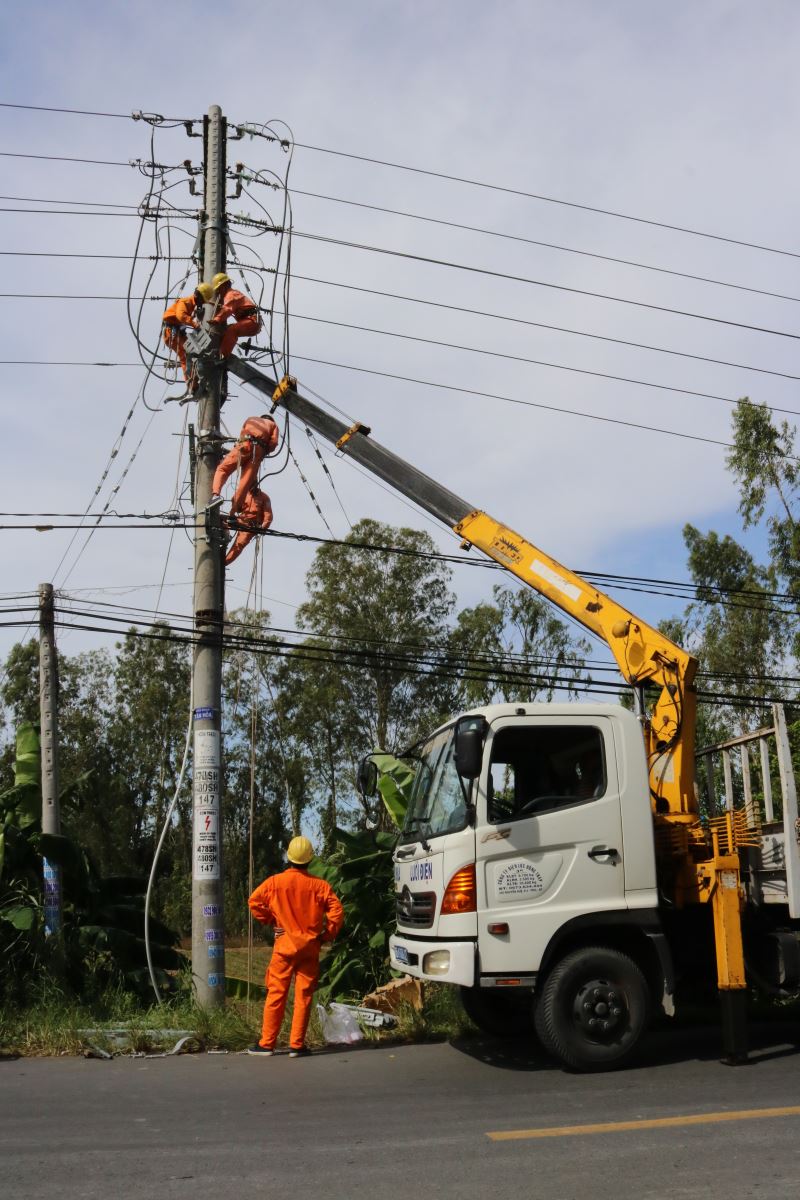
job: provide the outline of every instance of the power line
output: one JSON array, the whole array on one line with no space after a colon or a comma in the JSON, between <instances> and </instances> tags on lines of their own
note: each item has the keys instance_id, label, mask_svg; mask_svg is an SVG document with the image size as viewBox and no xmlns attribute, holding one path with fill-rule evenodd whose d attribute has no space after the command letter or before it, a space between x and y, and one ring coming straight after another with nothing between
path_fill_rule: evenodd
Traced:
<instances>
[{"instance_id":1,"label":"power line","mask_svg":"<svg viewBox=\"0 0 800 1200\"><path fill-rule=\"evenodd\" d=\"M479 316L529 327L539 328L624 346L733 368L798 381L800 376L770 369L652 345L576 329L483 310L439 302L417 297L294 273L294 279L342 289L465 314Z\"/></svg>"},{"instance_id":2,"label":"power line","mask_svg":"<svg viewBox=\"0 0 800 1200\"><path fill-rule=\"evenodd\" d=\"M759 326L686 310L651 303L532 278L418 254L305 232L295 229L294 236L314 241L443 267L510 281L608 301L727 326L796 340L800 340L800 334ZM262 224L250 218L248 223Z\"/></svg>"},{"instance_id":3,"label":"power line","mask_svg":"<svg viewBox=\"0 0 800 1200\"><path fill-rule=\"evenodd\" d=\"M197 118L181 118L165 117L160 114L152 113L147 113L137 110L127 113L122 113L88 110L78 110L70 108L0 102L0 108L6 108L23 110L98 117L139 121L143 121L149 124L157 124L170 123L176 125L196 123Z\"/></svg>"},{"instance_id":4,"label":"power line","mask_svg":"<svg viewBox=\"0 0 800 1200\"><path fill-rule=\"evenodd\" d=\"M501 671L470 675L460 671L448 671L440 668L426 669L417 665L402 664L398 667L388 664L388 669L408 674L449 678L464 682L501 682L516 678L528 685L562 687L569 690L619 696L620 688L627 685L609 686L571 677L565 680L554 677L553 672L525 673ZM362 668L372 660L387 669L385 659L365 652L341 651L321 649L319 653L309 653L307 647L288 646L280 642L254 638L233 638L220 631L222 645L256 654L266 654L319 664L344 665ZM734 693L707 692L697 691L698 700L712 704L764 705L785 701L785 696L759 696ZM128 636L181 643L188 646L198 644L198 638L192 633L177 635L166 631L163 625L154 622L150 627L162 632L145 632L140 628L128 628ZM65 628L107 634L115 632L107 628L57 619L55 623ZM24 621L0 623L4 627L23 625ZM139 625L147 628L146 622Z\"/></svg>"},{"instance_id":5,"label":"power line","mask_svg":"<svg viewBox=\"0 0 800 1200\"><path fill-rule=\"evenodd\" d=\"M97 160L80 157L12 152L0 152L0 157L9 157L48 161L70 162L83 164L128 167L135 167L140 165L139 160L122 161L118 160Z\"/></svg>"},{"instance_id":6,"label":"power line","mask_svg":"<svg viewBox=\"0 0 800 1200\"><path fill-rule=\"evenodd\" d=\"M698 237L794 258L800 257L800 253L697 229L622 212L493 183L430 170L376 158L303 143L295 141L294 146L299 148L436 178L555 205L562 206ZM247 132L257 132L268 141L280 142L280 139L252 130Z\"/></svg>"},{"instance_id":7,"label":"power line","mask_svg":"<svg viewBox=\"0 0 800 1200\"><path fill-rule=\"evenodd\" d=\"M553 250L693 281L736 290L757 295L794 302L800 302L800 297L775 292L733 282L676 270L635 260L626 259L541 240L416 213L293 188L293 194L386 214L445 227Z\"/></svg>"},{"instance_id":8,"label":"power line","mask_svg":"<svg viewBox=\"0 0 800 1200\"><path fill-rule=\"evenodd\" d=\"M339 368L415 384L427 387L440 389L478 397L482 399L493 399L521 406L534 408L558 413L641 430L648 432L719 446L728 449L733 449L732 444L721 440L688 433L600 415L512 397L483 390L459 387L454 385L411 377L308 356L294 354L295 360Z\"/></svg>"},{"instance_id":9,"label":"power line","mask_svg":"<svg viewBox=\"0 0 800 1200\"><path fill-rule=\"evenodd\" d=\"M555 662L551 659L526 652L499 648L495 654L471 649L455 652L449 640L428 641L417 639L408 640L364 635L321 633L306 629L259 624L259 631L306 639L372 645L386 647L420 649L427 652L447 655L454 661L488 661L495 665L501 662L523 663L557 668L578 667L583 670L619 673L618 665L612 660L594 660L581 658L579 662ZM126 613L164 619L189 620L187 614L90 599L80 601L59 589L62 600L97 608L107 608ZM757 679L773 683L800 684L800 675L775 675L758 672L698 671L698 677L714 679L750 680ZM254 630L253 621L236 621L226 617L225 629ZM74 609L75 615L91 617L94 613ZM0 612L28 611L27 608L4 608ZM457 629L451 628L445 638L457 633ZM38 605L31 605L33 611ZM117 618L122 621L130 618Z\"/></svg>"},{"instance_id":10,"label":"power line","mask_svg":"<svg viewBox=\"0 0 800 1200\"><path fill-rule=\"evenodd\" d=\"M612 574L590 570L575 571L583 580L614 590L633 591L675 599L793 615L782 604L798 607L800 600L788 593L748 588L726 588L714 585ZM256 535L402 556L509 573L505 567L488 558L468 558L461 555L450 555L440 551L426 551L409 547L402 547L273 529L255 531ZM100 526L109 530L136 528L200 528L177 510L173 509L158 513L117 513L112 510L96 515L97 521L135 519L140 523L121 526ZM41 518L58 517L82 517L79 513L0 513L0 517L21 516ZM9 526L0 524L0 528L45 530L75 528L71 525L44 526L32 524ZM749 597L760 603L746 604L726 597ZM239 527L235 520L230 523L233 530ZM163 525L153 525L154 521L161 521Z\"/></svg>"},{"instance_id":11,"label":"power line","mask_svg":"<svg viewBox=\"0 0 800 1200\"><path fill-rule=\"evenodd\" d=\"M406 334L398 332L299 313L291 313L292 318L368 333L486 356L580 374L694 397L711 399L735 405L739 399L710 393L583 368L576 367L483 348ZM800 411L780 408L774 410L800 417Z\"/></svg>"},{"instance_id":12,"label":"power line","mask_svg":"<svg viewBox=\"0 0 800 1200\"><path fill-rule=\"evenodd\" d=\"M308 362L423 386L517 405L639 430L649 433L678 438L733 449L732 443L712 438L597 414L550 405L477 389L456 386L451 384L402 375L314 357L294 354L294 360ZM66 367L140 367L140 363L76 361L16 360L0 360L0 365L53 366ZM773 411L793 411L777 409Z\"/></svg>"},{"instance_id":13,"label":"power line","mask_svg":"<svg viewBox=\"0 0 800 1200\"><path fill-rule=\"evenodd\" d=\"M444 310L496 320L533 328L538 328L647 351L795 381L800 380L800 375L779 371L761 366L743 363L615 337L510 315L441 302L343 282L293 273L294 280L312 283ZM13 251L0 251L0 256L103 259L131 261L133 256L89 253ZM240 264L244 269L272 274L273 269L254 264ZM173 256L173 261L191 261L190 256ZM139 257L157 261L159 256L152 255ZM792 412L794 410L772 409L778 411Z\"/></svg>"},{"instance_id":14,"label":"power line","mask_svg":"<svg viewBox=\"0 0 800 1200\"><path fill-rule=\"evenodd\" d=\"M720 401L732 405L738 404L738 398L671 385L543 360L461 344L428 338L295 312L288 315L293 319L301 320L434 346L557 370L678 394ZM164 302L167 297L157 295L134 297L104 294L0 293L0 298L20 300L33 299L79 301L123 301L128 300ZM800 411L771 405L769 410L800 417Z\"/></svg>"}]
</instances>

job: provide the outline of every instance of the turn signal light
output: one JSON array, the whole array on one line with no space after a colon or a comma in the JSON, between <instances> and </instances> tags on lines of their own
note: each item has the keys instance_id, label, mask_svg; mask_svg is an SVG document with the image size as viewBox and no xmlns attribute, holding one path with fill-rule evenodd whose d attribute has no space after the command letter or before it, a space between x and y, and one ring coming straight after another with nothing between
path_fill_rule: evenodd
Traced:
<instances>
[{"instance_id":1,"label":"turn signal light","mask_svg":"<svg viewBox=\"0 0 800 1200\"><path fill-rule=\"evenodd\" d=\"M477 910L475 865L471 864L462 868L455 873L448 884L442 902L441 915L472 912Z\"/></svg>"}]
</instances>

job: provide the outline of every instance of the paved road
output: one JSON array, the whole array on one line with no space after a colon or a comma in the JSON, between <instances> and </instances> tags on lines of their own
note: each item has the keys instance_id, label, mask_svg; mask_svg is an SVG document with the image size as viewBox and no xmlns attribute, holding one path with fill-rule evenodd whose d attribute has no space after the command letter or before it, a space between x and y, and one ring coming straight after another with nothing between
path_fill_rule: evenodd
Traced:
<instances>
[{"instance_id":1,"label":"paved road","mask_svg":"<svg viewBox=\"0 0 800 1200\"><path fill-rule=\"evenodd\" d=\"M281 1054L265 1061L239 1055L103 1061L76 1059L0 1061L0 1157L4 1195L17 1200L101 1200L137 1198L220 1200L306 1195L337 1200L543 1197L547 1200L698 1200L768 1197L772 1200L797 1200L800 1187L800 1040L789 1027L760 1034L752 1065L732 1070L717 1063L714 1033L653 1037L641 1067L613 1074L576 1077L487 1041L330 1052L295 1061ZM632 1122L631 1128L540 1135L547 1130ZM527 1136L504 1140L489 1135L522 1130ZM752 1111L788 1109L795 1112L756 1117Z\"/></svg>"}]
</instances>

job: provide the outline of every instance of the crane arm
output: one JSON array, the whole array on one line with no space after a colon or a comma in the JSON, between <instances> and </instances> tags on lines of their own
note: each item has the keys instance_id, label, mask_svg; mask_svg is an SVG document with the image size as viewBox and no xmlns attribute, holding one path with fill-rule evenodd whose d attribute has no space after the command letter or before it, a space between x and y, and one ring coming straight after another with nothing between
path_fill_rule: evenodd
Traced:
<instances>
[{"instance_id":1,"label":"crane arm","mask_svg":"<svg viewBox=\"0 0 800 1200\"><path fill-rule=\"evenodd\" d=\"M530 542L472 504L464 500L372 439L368 428L358 424L350 427L296 391L286 380L279 384L244 360L231 355L228 369L336 446L340 452L362 466L458 533L468 545L473 545L608 643L623 677L631 685L655 684L660 690L645 729L652 798L656 812L693 822L697 812L694 785L695 676L697 661L655 629Z\"/></svg>"}]
</instances>

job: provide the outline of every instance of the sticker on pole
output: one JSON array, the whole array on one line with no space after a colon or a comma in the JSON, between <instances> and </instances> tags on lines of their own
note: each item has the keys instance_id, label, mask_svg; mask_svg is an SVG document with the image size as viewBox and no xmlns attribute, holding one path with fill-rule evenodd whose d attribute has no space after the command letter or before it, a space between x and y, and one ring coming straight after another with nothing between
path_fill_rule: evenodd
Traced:
<instances>
[{"instance_id":1,"label":"sticker on pole","mask_svg":"<svg viewBox=\"0 0 800 1200\"><path fill-rule=\"evenodd\" d=\"M215 710L213 707L198 707L194 709L193 718L195 721L202 720L214 720Z\"/></svg>"},{"instance_id":2,"label":"sticker on pole","mask_svg":"<svg viewBox=\"0 0 800 1200\"><path fill-rule=\"evenodd\" d=\"M195 880L215 880L220 878L219 831L219 813L217 808L196 808L194 814L193 845L193 875Z\"/></svg>"},{"instance_id":3,"label":"sticker on pole","mask_svg":"<svg viewBox=\"0 0 800 1200\"><path fill-rule=\"evenodd\" d=\"M211 729L194 730L194 770L211 769L219 770L220 764L220 731Z\"/></svg>"}]
</instances>

